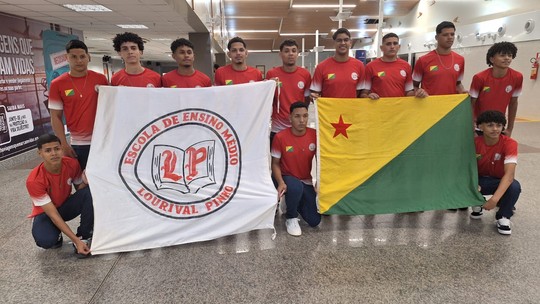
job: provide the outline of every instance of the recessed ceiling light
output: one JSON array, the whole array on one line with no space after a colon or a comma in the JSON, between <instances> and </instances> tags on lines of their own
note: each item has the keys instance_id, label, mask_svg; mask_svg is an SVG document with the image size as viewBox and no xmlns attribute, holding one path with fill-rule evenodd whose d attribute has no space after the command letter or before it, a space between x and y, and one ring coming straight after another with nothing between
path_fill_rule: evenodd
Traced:
<instances>
[{"instance_id":1,"label":"recessed ceiling light","mask_svg":"<svg viewBox=\"0 0 540 304\"><path fill-rule=\"evenodd\" d=\"M111 12L112 10L102 5L91 5L71 4L63 4L63 6L69 9L73 10L77 12Z\"/></svg>"},{"instance_id":2,"label":"recessed ceiling light","mask_svg":"<svg viewBox=\"0 0 540 304\"><path fill-rule=\"evenodd\" d=\"M311 4L294 4L293 3L292 8L338 8L341 6L337 5L329 5ZM355 5L342 5L342 8L354 8L357 6Z\"/></svg>"},{"instance_id":3,"label":"recessed ceiling light","mask_svg":"<svg viewBox=\"0 0 540 304\"><path fill-rule=\"evenodd\" d=\"M148 29L148 27L144 25L138 24L117 24L117 26L118 26L125 29Z\"/></svg>"},{"instance_id":4,"label":"recessed ceiling light","mask_svg":"<svg viewBox=\"0 0 540 304\"><path fill-rule=\"evenodd\" d=\"M153 38L149 40L156 41L170 41L173 39L167 38Z\"/></svg>"},{"instance_id":5,"label":"recessed ceiling light","mask_svg":"<svg viewBox=\"0 0 540 304\"><path fill-rule=\"evenodd\" d=\"M230 32L235 33L275 33L279 31L277 30L230 30Z\"/></svg>"}]
</instances>

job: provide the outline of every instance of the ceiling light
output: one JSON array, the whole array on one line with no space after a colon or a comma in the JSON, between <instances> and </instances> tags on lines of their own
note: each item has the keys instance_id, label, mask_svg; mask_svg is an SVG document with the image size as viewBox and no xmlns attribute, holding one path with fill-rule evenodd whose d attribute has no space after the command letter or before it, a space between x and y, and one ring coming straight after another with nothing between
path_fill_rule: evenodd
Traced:
<instances>
[{"instance_id":1,"label":"ceiling light","mask_svg":"<svg viewBox=\"0 0 540 304\"><path fill-rule=\"evenodd\" d=\"M78 12L111 12L112 10L102 5L91 5L71 4L63 4L62 6L75 11Z\"/></svg>"},{"instance_id":2,"label":"ceiling light","mask_svg":"<svg viewBox=\"0 0 540 304\"><path fill-rule=\"evenodd\" d=\"M97 41L106 41L107 39L99 37L89 37L91 38L86 38L86 40Z\"/></svg>"},{"instance_id":3,"label":"ceiling light","mask_svg":"<svg viewBox=\"0 0 540 304\"><path fill-rule=\"evenodd\" d=\"M313 33L280 33L280 36L314 36L317 34Z\"/></svg>"},{"instance_id":4,"label":"ceiling light","mask_svg":"<svg viewBox=\"0 0 540 304\"><path fill-rule=\"evenodd\" d=\"M118 27L126 29L148 29L148 27L144 25L138 24L117 24Z\"/></svg>"},{"instance_id":5,"label":"ceiling light","mask_svg":"<svg viewBox=\"0 0 540 304\"><path fill-rule=\"evenodd\" d=\"M276 33L279 31L277 30L230 30L230 32L235 33Z\"/></svg>"},{"instance_id":6,"label":"ceiling light","mask_svg":"<svg viewBox=\"0 0 540 304\"><path fill-rule=\"evenodd\" d=\"M340 8L340 6L341 5L330 5L312 4L305 4L307 5L301 4L294 4L293 3L292 8L330 8L334 9L335 8ZM355 5L342 5L341 7L344 8L354 8L357 6Z\"/></svg>"},{"instance_id":7,"label":"ceiling light","mask_svg":"<svg viewBox=\"0 0 540 304\"><path fill-rule=\"evenodd\" d=\"M154 41L170 41L173 39L167 38L154 38L150 40Z\"/></svg>"}]
</instances>

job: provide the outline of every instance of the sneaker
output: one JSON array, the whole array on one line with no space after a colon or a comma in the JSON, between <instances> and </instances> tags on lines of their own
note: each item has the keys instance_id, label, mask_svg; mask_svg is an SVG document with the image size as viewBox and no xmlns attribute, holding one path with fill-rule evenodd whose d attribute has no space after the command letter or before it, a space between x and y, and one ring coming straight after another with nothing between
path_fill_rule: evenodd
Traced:
<instances>
[{"instance_id":1,"label":"sneaker","mask_svg":"<svg viewBox=\"0 0 540 304\"><path fill-rule=\"evenodd\" d=\"M62 234L59 234L57 241L50 249L56 249L62 247L63 243L63 238Z\"/></svg>"},{"instance_id":2,"label":"sneaker","mask_svg":"<svg viewBox=\"0 0 540 304\"><path fill-rule=\"evenodd\" d=\"M78 253L77 249L74 243L72 243L73 249L74 247L74 252L75 254L78 259L83 259L91 256L91 253L86 254L88 255ZM91 245L91 238L87 238L89 239L81 239L89 248Z\"/></svg>"},{"instance_id":3,"label":"sneaker","mask_svg":"<svg viewBox=\"0 0 540 304\"><path fill-rule=\"evenodd\" d=\"M511 229L510 225L511 223L509 219L505 217L503 217L497 220L497 228L499 233L505 235L510 235L511 233Z\"/></svg>"},{"instance_id":4,"label":"sneaker","mask_svg":"<svg viewBox=\"0 0 540 304\"><path fill-rule=\"evenodd\" d=\"M297 218L289 218L291 219L286 219L286 228L288 233L293 236L300 236L302 233L301 228L299 224L299 219Z\"/></svg>"},{"instance_id":5,"label":"sneaker","mask_svg":"<svg viewBox=\"0 0 540 304\"><path fill-rule=\"evenodd\" d=\"M473 219L480 219L483 214L483 207L479 206L473 206L472 209L472 213L471 211L470 217Z\"/></svg>"},{"instance_id":6,"label":"sneaker","mask_svg":"<svg viewBox=\"0 0 540 304\"><path fill-rule=\"evenodd\" d=\"M468 210L468 207L463 207L461 208L457 208L462 211Z\"/></svg>"}]
</instances>

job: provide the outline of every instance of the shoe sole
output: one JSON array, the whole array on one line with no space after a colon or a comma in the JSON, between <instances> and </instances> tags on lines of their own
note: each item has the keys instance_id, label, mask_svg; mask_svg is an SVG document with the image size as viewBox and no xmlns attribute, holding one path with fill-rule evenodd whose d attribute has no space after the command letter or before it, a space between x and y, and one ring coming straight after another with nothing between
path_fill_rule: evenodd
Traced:
<instances>
[{"instance_id":1,"label":"shoe sole","mask_svg":"<svg viewBox=\"0 0 540 304\"><path fill-rule=\"evenodd\" d=\"M481 219L482 218L482 214L476 215L470 214L470 217L473 219Z\"/></svg>"},{"instance_id":2,"label":"shoe sole","mask_svg":"<svg viewBox=\"0 0 540 304\"><path fill-rule=\"evenodd\" d=\"M511 235L511 231L506 230L502 230L498 229L498 233L502 235Z\"/></svg>"}]
</instances>

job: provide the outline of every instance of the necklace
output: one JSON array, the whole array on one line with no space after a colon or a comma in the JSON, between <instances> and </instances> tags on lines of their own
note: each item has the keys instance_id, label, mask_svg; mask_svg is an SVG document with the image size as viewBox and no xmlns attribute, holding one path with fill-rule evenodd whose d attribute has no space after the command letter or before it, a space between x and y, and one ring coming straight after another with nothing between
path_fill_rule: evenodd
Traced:
<instances>
[{"instance_id":1,"label":"necklace","mask_svg":"<svg viewBox=\"0 0 540 304\"><path fill-rule=\"evenodd\" d=\"M73 78L70 74L70 79L75 89L79 94L80 98L84 97L83 96L82 92L78 89L73 80ZM85 79L84 84L82 90L83 91L84 91L87 83L88 72L85 76Z\"/></svg>"},{"instance_id":2,"label":"necklace","mask_svg":"<svg viewBox=\"0 0 540 304\"><path fill-rule=\"evenodd\" d=\"M452 60L450 67L446 67L443 63L441 58L437 50L435 50L436 53L439 60L439 63L440 61L442 67L447 70L452 68L454 65L454 57L452 52L450 52L450 53Z\"/></svg>"}]
</instances>

